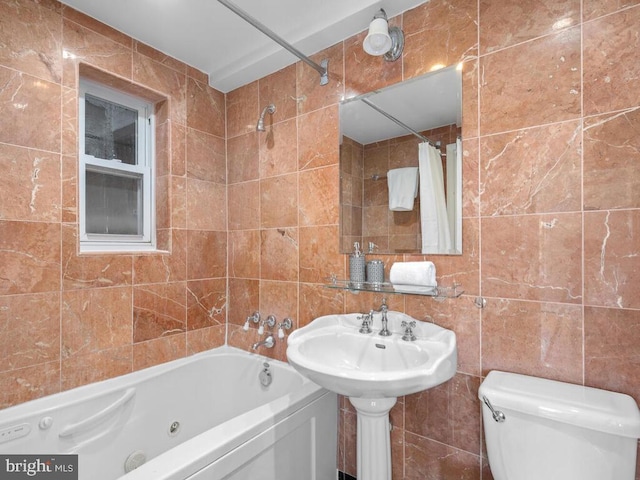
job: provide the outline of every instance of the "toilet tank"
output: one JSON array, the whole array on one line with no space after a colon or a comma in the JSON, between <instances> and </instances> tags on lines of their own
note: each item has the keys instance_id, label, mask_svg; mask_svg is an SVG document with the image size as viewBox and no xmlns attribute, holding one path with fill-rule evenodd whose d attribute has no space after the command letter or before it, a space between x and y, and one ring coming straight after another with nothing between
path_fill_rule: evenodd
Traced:
<instances>
[{"instance_id":1,"label":"toilet tank","mask_svg":"<svg viewBox=\"0 0 640 480\"><path fill-rule=\"evenodd\" d=\"M637 440L640 436L640 412L636 403L630 396L603 390L506 372L491 371L479 387L479 397L482 403L485 438L490 467L495 480L635 480ZM495 411L502 412L505 421L496 421L486 402L485 397Z\"/></svg>"}]
</instances>

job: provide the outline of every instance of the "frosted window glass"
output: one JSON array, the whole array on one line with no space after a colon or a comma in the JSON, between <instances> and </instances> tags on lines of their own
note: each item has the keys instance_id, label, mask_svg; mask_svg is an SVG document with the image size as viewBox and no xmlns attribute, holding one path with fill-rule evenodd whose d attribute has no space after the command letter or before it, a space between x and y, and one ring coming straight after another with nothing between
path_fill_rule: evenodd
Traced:
<instances>
[{"instance_id":1,"label":"frosted window glass","mask_svg":"<svg viewBox=\"0 0 640 480\"><path fill-rule=\"evenodd\" d=\"M139 214L142 210L142 176L135 177L115 175L92 171L86 171L86 232L94 234L142 235L142 222Z\"/></svg>"}]
</instances>

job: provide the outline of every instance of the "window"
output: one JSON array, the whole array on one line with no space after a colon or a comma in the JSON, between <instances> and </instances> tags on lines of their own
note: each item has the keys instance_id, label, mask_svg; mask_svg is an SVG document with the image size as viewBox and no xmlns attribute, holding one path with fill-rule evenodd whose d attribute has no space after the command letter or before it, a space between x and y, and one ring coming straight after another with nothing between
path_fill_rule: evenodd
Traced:
<instances>
[{"instance_id":1,"label":"window","mask_svg":"<svg viewBox=\"0 0 640 480\"><path fill-rule=\"evenodd\" d=\"M80 250L84 252L99 251L138 251L155 249L154 194L154 158L153 137L154 127L153 104L136 97L87 80L82 79L80 83L79 116L80 121L79 170L79 204Z\"/></svg>"}]
</instances>

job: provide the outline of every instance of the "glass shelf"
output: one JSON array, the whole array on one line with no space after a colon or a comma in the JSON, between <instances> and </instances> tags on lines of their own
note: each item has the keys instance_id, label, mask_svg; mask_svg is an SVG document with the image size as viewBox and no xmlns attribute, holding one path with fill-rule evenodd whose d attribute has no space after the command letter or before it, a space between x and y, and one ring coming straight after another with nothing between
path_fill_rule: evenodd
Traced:
<instances>
[{"instance_id":1,"label":"glass shelf","mask_svg":"<svg viewBox=\"0 0 640 480\"><path fill-rule=\"evenodd\" d=\"M361 282L352 282L349 280L342 280L332 275L327 280L329 281L324 286L328 288L346 290L354 292L364 291L376 293L403 294L429 296L440 299L449 298L457 298L465 292L460 285L455 284L451 287L433 286L395 286L388 282L381 283Z\"/></svg>"}]
</instances>

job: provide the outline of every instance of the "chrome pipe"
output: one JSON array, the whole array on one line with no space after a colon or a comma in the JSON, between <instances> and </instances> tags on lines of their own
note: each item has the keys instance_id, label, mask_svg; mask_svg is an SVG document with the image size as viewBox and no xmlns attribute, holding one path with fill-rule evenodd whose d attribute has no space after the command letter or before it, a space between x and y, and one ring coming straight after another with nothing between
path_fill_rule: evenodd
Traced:
<instances>
[{"instance_id":1,"label":"chrome pipe","mask_svg":"<svg viewBox=\"0 0 640 480\"><path fill-rule=\"evenodd\" d=\"M328 82L328 59L323 59L320 65L319 65L283 39L263 24L243 10L229 1L227 0L217 0L222 4L274 41L293 54L308 65L315 69L321 76L320 85L326 85Z\"/></svg>"}]
</instances>

